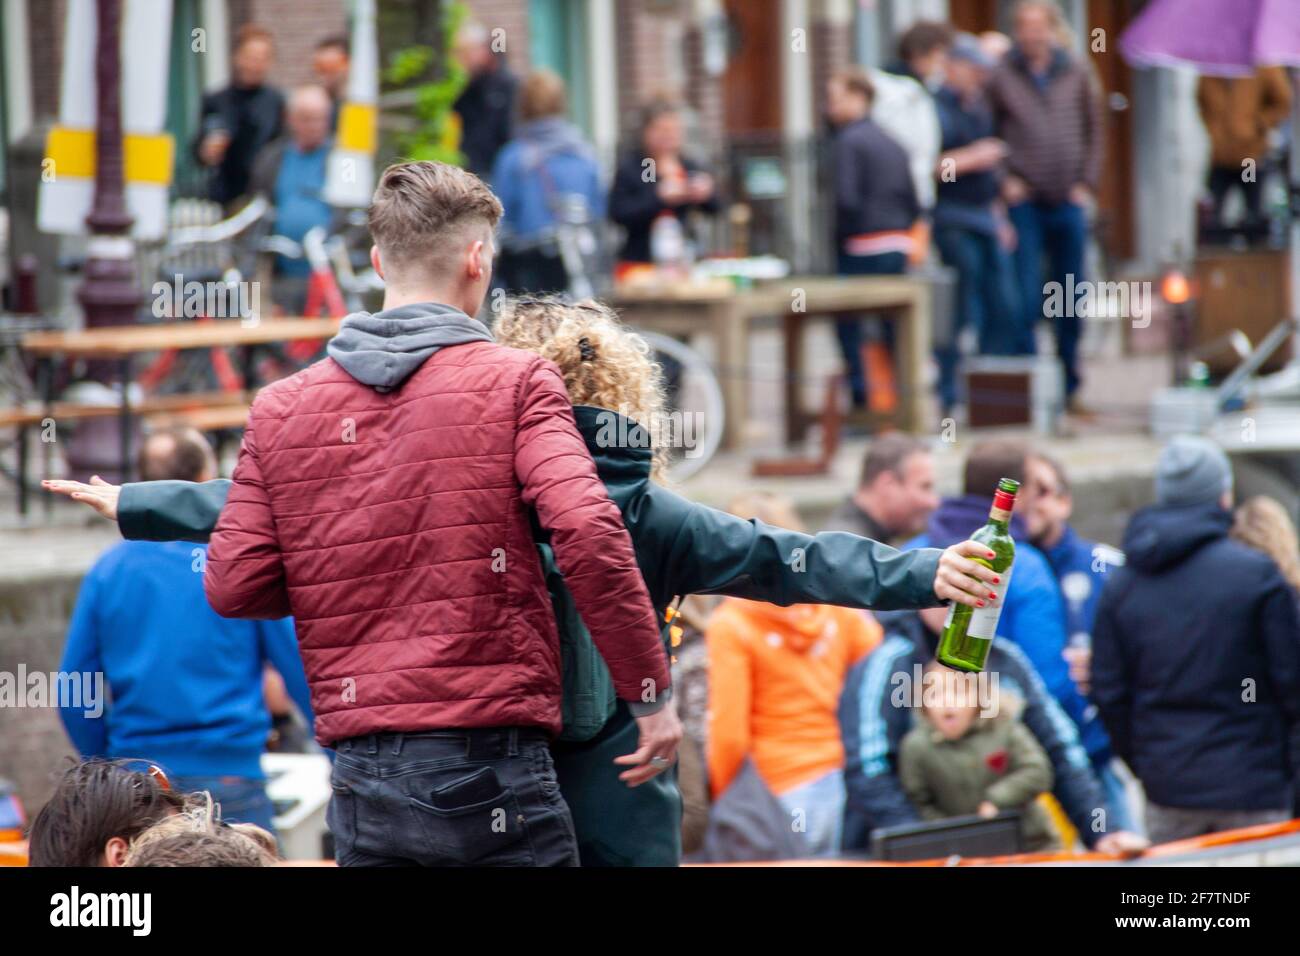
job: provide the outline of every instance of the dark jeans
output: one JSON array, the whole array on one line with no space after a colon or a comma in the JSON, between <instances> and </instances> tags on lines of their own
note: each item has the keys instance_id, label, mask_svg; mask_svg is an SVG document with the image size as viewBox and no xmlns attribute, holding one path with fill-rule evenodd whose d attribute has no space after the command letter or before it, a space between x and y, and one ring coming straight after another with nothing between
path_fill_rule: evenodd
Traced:
<instances>
[{"instance_id":1,"label":"dark jeans","mask_svg":"<svg viewBox=\"0 0 1300 956\"><path fill-rule=\"evenodd\" d=\"M866 378L862 357L863 323L859 317L843 317L836 320L836 330L844 360L846 364L853 403L858 408L866 405ZM907 259L903 253L895 252L864 256L856 256L841 252L838 256L837 272L841 275L901 275L906 271ZM885 328L892 329L892 322Z\"/></svg>"},{"instance_id":2,"label":"dark jeans","mask_svg":"<svg viewBox=\"0 0 1300 956\"><path fill-rule=\"evenodd\" d=\"M945 409L958 402L958 368L960 360L959 340L963 330L968 327L976 329L979 354L1007 355L1019 353L1020 323L1010 257L1002 248L996 235L964 228L937 226L934 230L934 240L943 262L957 271L958 279L953 325L948 341L936 342L935 351L939 367L938 392Z\"/></svg>"},{"instance_id":3,"label":"dark jeans","mask_svg":"<svg viewBox=\"0 0 1300 956\"><path fill-rule=\"evenodd\" d=\"M333 794L326 820L336 842L336 859L340 866L577 866L577 844L570 812L560 792L544 731L533 728L484 728L401 734L377 734L339 741L331 779Z\"/></svg>"},{"instance_id":4,"label":"dark jeans","mask_svg":"<svg viewBox=\"0 0 1300 956\"><path fill-rule=\"evenodd\" d=\"M1251 226L1260 222L1262 218L1263 185L1261 181L1245 182L1242 178L1242 167L1211 167L1208 177L1208 185L1213 198L1215 224L1221 226L1223 209L1228 193L1239 188L1242 194L1246 210L1244 225Z\"/></svg>"},{"instance_id":5,"label":"dark jeans","mask_svg":"<svg viewBox=\"0 0 1300 956\"><path fill-rule=\"evenodd\" d=\"M1087 229L1086 215L1083 208L1070 202L1050 203L1031 201L1012 206L1007 213L1018 235L1014 261L1020 285L1022 322L1015 351L1020 354L1035 354L1034 330L1038 320L1044 317L1045 284L1058 282L1063 290L1069 286L1068 277L1072 275L1077 294L1084 277L1084 258ZM1075 393L1080 381L1077 360L1077 351L1083 323L1074 302L1065 302L1062 315L1053 320L1058 355L1062 363L1067 397Z\"/></svg>"},{"instance_id":6,"label":"dark jeans","mask_svg":"<svg viewBox=\"0 0 1300 956\"><path fill-rule=\"evenodd\" d=\"M170 783L174 790L181 793L207 791L220 807L222 820L227 823L250 823L262 827L274 835L276 831L273 824L274 808L266 790L265 780L228 776L185 776L171 778Z\"/></svg>"}]
</instances>

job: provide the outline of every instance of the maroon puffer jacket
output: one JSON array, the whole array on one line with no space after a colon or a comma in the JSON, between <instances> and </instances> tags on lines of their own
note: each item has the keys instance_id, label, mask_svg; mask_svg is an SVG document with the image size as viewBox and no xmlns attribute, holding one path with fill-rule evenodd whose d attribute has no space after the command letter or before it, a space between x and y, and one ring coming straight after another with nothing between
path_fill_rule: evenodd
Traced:
<instances>
[{"instance_id":1,"label":"maroon puffer jacket","mask_svg":"<svg viewBox=\"0 0 1300 956\"><path fill-rule=\"evenodd\" d=\"M439 350L395 390L384 394L360 383L330 358L263 390L252 407L229 497L210 542L206 575L208 601L223 616L253 618L294 617L316 717L317 738L324 744L366 733L482 726L540 726L559 732L561 692L557 628L534 546L528 508L551 533L556 559L622 698L641 702L646 686L665 690L670 682L658 628L621 516L608 497L573 420L571 406L556 366L531 353L477 341Z\"/></svg>"}]
</instances>

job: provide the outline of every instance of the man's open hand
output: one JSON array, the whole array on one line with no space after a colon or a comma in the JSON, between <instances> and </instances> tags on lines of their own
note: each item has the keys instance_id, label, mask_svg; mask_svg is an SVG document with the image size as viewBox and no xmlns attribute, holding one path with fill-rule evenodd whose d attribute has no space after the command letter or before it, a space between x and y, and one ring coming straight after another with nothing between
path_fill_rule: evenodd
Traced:
<instances>
[{"instance_id":1,"label":"man's open hand","mask_svg":"<svg viewBox=\"0 0 1300 956\"><path fill-rule=\"evenodd\" d=\"M631 788L644 783L668 768L675 762L677 748L684 732L677 714L675 701L670 698L664 707L651 715L635 718L639 731L638 749L635 753L614 758L613 763L632 767L619 774L619 778Z\"/></svg>"},{"instance_id":2,"label":"man's open hand","mask_svg":"<svg viewBox=\"0 0 1300 956\"><path fill-rule=\"evenodd\" d=\"M63 495L87 505L109 520L117 521L117 510L121 487L106 482L97 475L92 477L89 484L67 480L42 480L42 487L48 491Z\"/></svg>"},{"instance_id":3,"label":"man's open hand","mask_svg":"<svg viewBox=\"0 0 1300 956\"><path fill-rule=\"evenodd\" d=\"M977 607L981 607L999 597L991 586L1001 583L999 574L986 566L970 559L976 557L992 560L995 555L988 547L971 540L967 540L953 545L944 550L940 559L934 583L934 592L938 598Z\"/></svg>"}]
</instances>

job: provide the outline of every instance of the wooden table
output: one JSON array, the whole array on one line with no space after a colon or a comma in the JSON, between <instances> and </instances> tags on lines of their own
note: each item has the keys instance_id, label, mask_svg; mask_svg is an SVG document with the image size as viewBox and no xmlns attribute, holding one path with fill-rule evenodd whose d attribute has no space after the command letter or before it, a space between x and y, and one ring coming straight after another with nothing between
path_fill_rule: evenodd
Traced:
<instances>
[{"instance_id":1,"label":"wooden table","mask_svg":"<svg viewBox=\"0 0 1300 956\"><path fill-rule=\"evenodd\" d=\"M776 317L782 319L784 346L784 386L787 440L797 440L807 420L799 404L803 333L810 318L868 314L897 323L895 358L900 406L898 424L911 431L923 431L929 427L926 398L921 385L930 347L930 288L925 280L904 276L837 277L811 276L760 281L752 289L736 290L728 283L689 284L620 287L606 300L621 312L627 324L681 338L703 331L714 336L718 349L718 373L726 408L723 447L739 448L748 411L749 325L755 319Z\"/></svg>"},{"instance_id":2,"label":"wooden table","mask_svg":"<svg viewBox=\"0 0 1300 956\"><path fill-rule=\"evenodd\" d=\"M115 361L121 386L119 407L122 474L130 474L133 407L129 396L132 360L136 355L160 351L233 347L242 349L245 385L252 382L253 346L284 342L328 339L338 332L340 318L290 318L265 319L250 323L240 320L195 321L112 327L74 331L46 331L27 333L21 340L21 348L38 359L38 375L43 401L42 417L57 418L60 408L53 400L53 362L59 358L91 358ZM185 396L166 396L162 401L183 409L186 403ZM25 510L25 474L19 481L19 508ZM251 391L233 397L231 401L250 401ZM25 458L26 435L20 435L20 456ZM49 472L49 444L45 443L45 469ZM229 421L228 412L218 417Z\"/></svg>"}]
</instances>

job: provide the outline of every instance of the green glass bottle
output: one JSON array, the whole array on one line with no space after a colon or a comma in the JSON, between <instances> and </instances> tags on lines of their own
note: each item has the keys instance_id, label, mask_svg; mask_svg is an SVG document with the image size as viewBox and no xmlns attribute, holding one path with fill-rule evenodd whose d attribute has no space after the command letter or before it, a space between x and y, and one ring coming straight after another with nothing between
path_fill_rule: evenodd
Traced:
<instances>
[{"instance_id":1,"label":"green glass bottle","mask_svg":"<svg viewBox=\"0 0 1300 956\"><path fill-rule=\"evenodd\" d=\"M994 559L972 558L998 573L1001 584L990 589L999 595L997 601L987 601L981 609L954 602L951 607L938 645L937 658L940 663L962 671L979 672L984 668L1010 581L1015 552L1015 547L1009 529L1009 522L1019 484L1015 479L1002 478L998 484L988 522L971 535L971 539L988 547L995 555Z\"/></svg>"}]
</instances>

